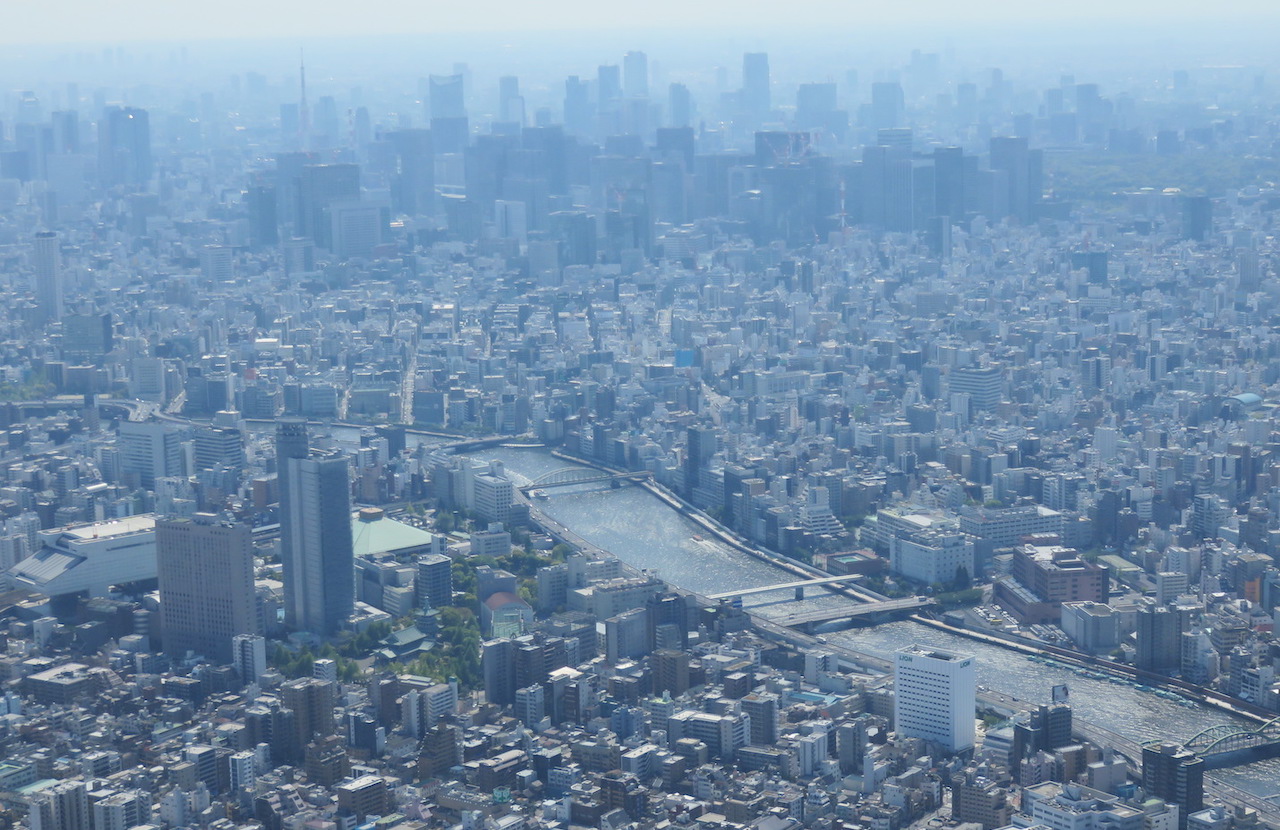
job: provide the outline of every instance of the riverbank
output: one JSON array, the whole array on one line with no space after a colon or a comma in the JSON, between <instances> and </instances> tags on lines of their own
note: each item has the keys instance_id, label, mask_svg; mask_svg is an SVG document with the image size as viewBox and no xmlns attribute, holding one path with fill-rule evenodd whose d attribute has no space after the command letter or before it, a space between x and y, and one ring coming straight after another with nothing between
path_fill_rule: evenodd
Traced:
<instances>
[{"instance_id":1,"label":"riverbank","mask_svg":"<svg viewBox=\"0 0 1280 830\"><path fill-rule=\"evenodd\" d=\"M805 579L828 577L829 573L811 565L759 547L745 537L721 523L656 481L651 479L638 481L638 485L684 517L698 525L718 541L747 556ZM881 594L862 587L849 584L831 584L822 586L829 591L858 602L873 602L889 599ZM550 454L555 458L607 473L621 473L630 472L620 468L583 458L559 449L551 449Z\"/></svg>"},{"instance_id":2,"label":"riverbank","mask_svg":"<svg viewBox=\"0 0 1280 830\"><path fill-rule=\"evenodd\" d=\"M1164 689L1196 704L1205 704L1231 715L1244 718L1259 724L1268 722L1276 717L1276 713L1269 713L1244 701L1238 701L1214 690L1144 671L1128 665L1059 647L1029 641L1011 636L952 626L941 621L917 614L911 617L912 621L960 636L994 645L1029 656L1045 657L1069 666L1098 670L1116 677L1135 680L1154 689Z\"/></svg>"}]
</instances>

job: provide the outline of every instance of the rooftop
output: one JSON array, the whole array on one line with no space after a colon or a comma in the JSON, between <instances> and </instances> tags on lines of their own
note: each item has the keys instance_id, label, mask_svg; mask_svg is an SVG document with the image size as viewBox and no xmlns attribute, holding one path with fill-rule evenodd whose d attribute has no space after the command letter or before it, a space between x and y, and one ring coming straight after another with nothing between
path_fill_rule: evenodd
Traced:
<instances>
[{"instance_id":1,"label":"rooftop","mask_svg":"<svg viewBox=\"0 0 1280 830\"><path fill-rule=\"evenodd\" d=\"M431 533L388 517L381 510L373 509L360 510L352 521L353 552L355 556L370 556L382 553L402 551L431 545L433 537Z\"/></svg>"}]
</instances>

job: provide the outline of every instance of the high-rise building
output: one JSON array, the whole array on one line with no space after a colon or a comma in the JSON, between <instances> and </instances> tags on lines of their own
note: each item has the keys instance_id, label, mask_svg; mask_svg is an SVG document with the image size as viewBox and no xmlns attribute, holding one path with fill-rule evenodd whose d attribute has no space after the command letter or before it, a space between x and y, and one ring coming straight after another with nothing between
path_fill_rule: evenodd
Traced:
<instances>
[{"instance_id":1,"label":"high-rise building","mask_svg":"<svg viewBox=\"0 0 1280 830\"><path fill-rule=\"evenodd\" d=\"M973 748L975 739L976 673L973 656L913 645L895 652L895 686L894 715L895 731L902 737L917 737L938 744L951 753Z\"/></svg>"},{"instance_id":2,"label":"high-rise building","mask_svg":"<svg viewBox=\"0 0 1280 830\"><path fill-rule=\"evenodd\" d=\"M778 737L779 698L775 693L750 693L741 699L740 704L743 712L750 716L750 745L772 747L777 743Z\"/></svg>"},{"instance_id":3,"label":"high-rise building","mask_svg":"<svg viewBox=\"0 0 1280 830\"><path fill-rule=\"evenodd\" d=\"M1146 796L1160 798L1179 807L1179 828L1186 828L1188 815L1203 809L1205 763L1203 759L1184 747L1170 742L1155 742L1144 746L1142 760L1142 786Z\"/></svg>"},{"instance_id":4,"label":"high-rise building","mask_svg":"<svg viewBox=\"0 0 1280 830\"><path fill-rule=\"evenodd\" d=\"M434 552L422 554L418 560L416 579L416 590L419 607L437 608L452 605L452 561L448 556Z\"/></svg>"},{"instance_id":5,"label":"high-rise building","mask_svg":"<svg viewBox=\"0 0 1280 830\"><path fill-rule=\"evenodd\" d=\"M1135 664L1138 669L1163 673L1178 668L1181 663L1182 616L1166 606L1147 605L1138 609L1136 620L1136 643Z\"/></svg>"},{"instance_id":6,"label":"high-rise building","mask_svg":"<svg viewBox=\"0 0 1280 830\"><path fill-rule=\"evenodd\" d=\"M126 484L152 489L157 478L180 475L184 472L184 456L181 444L183 436L180 431L165 423L125 421L120 424L118 432L118 443L121 453L121 470Z\"/></svg>"},{"instance_id":7,"label":"high-rise building","mask_svg":"<svg viewBox=\"0 0 1280 830\"><path fill-rule=\"evenodd\" d=\"M623 73L624 93L627 98L646 98L649 94L649 69L647 55L640 51L629 51L624 55L623 64Z\"/></svg>"},{"instance_id":8,"label":"high-rise building","mask_svg":"<svg viewBox=\"0 0 1280 830\"><path fill-rule=\"evenodd\" d=\"M970 408L973 412L993 410L1000 402L1003 394L1003 372L1001 367L996 365L982 366L963 366L955 368L950 375L950 390L953 394L961 393L969 395Z\"/></svg>"},{"instance_id":9,"label":"high-rise building","mask_svg":"<svg viewBox=\"0 0 1280 830\"><path fill-rule=\"evenodd\" d=\"M356 164L345 163L341 164L315 164L302 167L297 184L297 191L299 203L297 235L310 238L322 247L328 248L331 244L331 234L332 222L329 211L334 202L348 203L360 199L360 167Z\"/></svg>"},{"instance_id":10,"label":"high-rise building","mask_svg":"<svg viewBox=\"0 0 1280 830\"><path fill-rule=\"evenodd\" d=\"M757 117L764 117L771 110L771 85L768 53L744 53L743 58L743 72L742 105L746 111Z\"/></svg>"},{"instance_id":11,"label":"high-rise building","mask_svg":"<svg viewBox=\"0 0 1280 830\"><path fill-rule=\"evenodd\" d=\"M326 636L339 630L352 613L354 606L354 574L351 520L349 464L345 456L336 452L313 452L308 450L306 424L295 419L284 419L277 426L277 461L279 470L282 556L285 599L285 622L291 628Z\"/></svg>"},{"instance_id":12,"label":"high-rise building","mask_svg":"<svg viewBox=\"0 0 1280 830\"><path fill-rule=\"evenodd\" d=\"M465 103L463 74L431 75L429 81L430 98L429 103L430 125L435 153L460 153L466 148L469 137L469 126Z\"/></svg>"},{"instance_id":13,"label":"high-rise building","mask_svg":"<svg viewBox=\"0 0 1280 830\"><path fill-rule=\"evenodd\" d=\"M152 175L151 136L148 111L137 108L113 106L106 109L99 123L99 178L105 186L125 186L144 190Z\"/></svg>"},{"instance_id":14,"label":"high-rise building","mask_svg":"<svg viewBox=\"0 0 1280 830\"><path fill-rule=\"evenodd\" d=\"M239 634L232 639L233 663L242 681L246 684L256 682L259 677L266 672L267 667L266 652L266 638L258 634Z\"/></svg>"},{"instance_id":15,"label":"high-rise building","mask_svg":"<svg viewBox=\"0 0 1280 830\"><path fill-rule=\"evenodd\" d=\"M243 523L222 521L214 514L196 514L195 518L162 520L156 523L157 567L166 653L180 657L191 651L226 664L234 661L233 639L238 635L261 633L254 584L251 528Z\"/></svg>"},{"instance_id":16,"label":"high-rise building","mask_svg":"<svg viewBox=\"0 0 1280 830\"><path fill-rule=\"evenodd\" d=\"M279 217L277 203L277 187L262 185L253 185L247 190L245 201L248 213L251 246L255 249L259 249L277 244L279 240L278 225Z\"/></svg>"},{"instance_id":17,"label":"high-rise building","mask_svg":"<svg viewBox=\"0 0 1280 830\"><path fill-rule=\"evenodd\" d=\"M1004 196L1007 200L1008 214L1024 224L1035 220L1035 211L1043 195L1042 151L1029 149L1027 137L993 137L990 141L990 168L1003 173Z\"/></svg>"},{"instance_id":18,"label":"high-rise building","mask_svg":"<svg viewBox=\"0 0 1280 830\"><path fill-rule=\"evenodd\" d=\"M284 706L293 711L295 746L303 748L315 738L334 734L336 730L334 714L335 695L336 691L334 683L313 678L298 678L284 684L281 688L281 699Z\"/></svg>"},{"instance_id":19,"label":"high-rise building","mask_svg":"<svg viewBox=\"0 0 1280 830\"><path fill-rule=\"evenodd\" d=\"M691 127L693 119L693 101L688 87L680 83L672 83L669 88L668 115L668 122L671 127L680 128Z\"/></svg>"},{"instance_id":20,"label":"high-rise building","mask_svg":"<svg viewBox=\"0 0 1280 830\"><path fill-rule=\"evenodd\" d=\"M33 289L41 319L46 321L60 319L63 314L63 303L64 295L60 265L59 240L57 234L51 231L41 231L36 233L33 242Z\"/></svg>"}]
</instances>

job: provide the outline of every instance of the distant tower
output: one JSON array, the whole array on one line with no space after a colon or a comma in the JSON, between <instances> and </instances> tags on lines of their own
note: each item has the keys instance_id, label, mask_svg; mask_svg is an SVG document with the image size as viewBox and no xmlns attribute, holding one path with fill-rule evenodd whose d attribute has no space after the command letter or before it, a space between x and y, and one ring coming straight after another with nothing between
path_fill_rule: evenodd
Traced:
<instances>
[{"instance_id":1,"label":"distant tower","mask_svg":"<svg viewBox=\"0 0 1280 830\"><path fill-rule=\"evenodd\" d=\"M769 62L767 53L745 53L743 57L743 75L742 102L744 109L758 117L764 117L771 110L771 95Z\"/></svg>"},{"instance_id":2,"label":"distant tower","mask_svg":"<svg viewBox=\"0 0 1280 830\"><path fill-rule=\"evenodd\" d=\"M647 56L644 52L636 51L630 51L625 54L623 62L624 88L625 98L646 98L649 94L649 69Z\"/></svg>"},{"instance_id":3,"label":"distant tower","mask_svg":"<svg viewBox=\"0 0 1280 830\"><path fill-rule=\"evenodd\" d=\"M151 148L151 136L148 111L139 108L112 106L106 109L99 123L99 175L104 187L121 186L134 190L146 191L153 171Z\"/></svg>"},{"instance_id":4,"label":"distant tower","mask_svg":"<svg viewBox=\"0 0 1280 830\"><path fill-rule=\"evenodd\" d=\"M305 63L302 51L300 49L300 89L298 126L299 132L298 146L304 153L309 149L310 121L306 84Z\"/></svg>"},{"instance_id":5,"label":"distant tower","mask_svg":"<svg viewBox=\"0 0 1280 830\"><path fill-rule=\"evenodd\" d=\"M43 320L57 320L63 316L63 290L60 263L58 235L51 231L42 231L35 234L33 245L34 283L34 293Z\"/></svg>"}]
</instances>

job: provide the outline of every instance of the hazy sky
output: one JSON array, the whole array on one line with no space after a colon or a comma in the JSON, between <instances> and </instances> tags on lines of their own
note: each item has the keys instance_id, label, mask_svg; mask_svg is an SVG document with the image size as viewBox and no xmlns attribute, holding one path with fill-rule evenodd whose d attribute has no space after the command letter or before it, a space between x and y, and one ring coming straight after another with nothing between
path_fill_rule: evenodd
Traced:
<instances>
[{"instance_id":1,"label":"hazy sky","mask_svg":"<svg viewBox=\"0 0 1280 830\"><path fill-rule=\"evenodd\" d=\"M1248 25L1280 19L1277 0L1218 0L1210 3L1181 0L876 0L808 0L799 4L782 0L648 0L644 2L581 0L381 0L365 3L354 0L0 0L0 42L37 44L75 42L108 43L143 40L190 40L247 36L292 37L426 33L456 31L524 32L552 29L731 27L738 30L808 27L862 29L873 26L934 28L969 23L983 26L1081 24L1134 26L1144 19L1159 24L1193 22Z\"/></svg>"}]
</instances>

